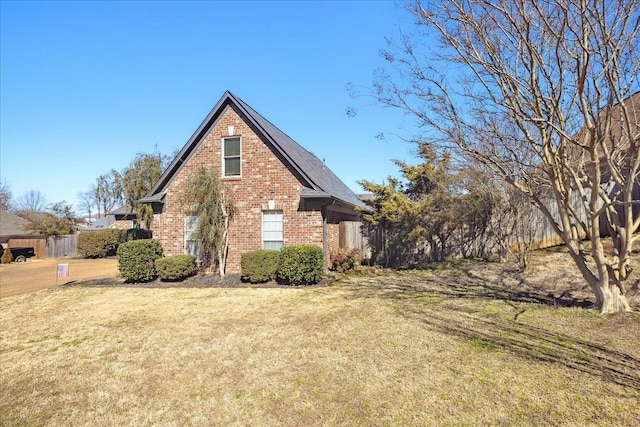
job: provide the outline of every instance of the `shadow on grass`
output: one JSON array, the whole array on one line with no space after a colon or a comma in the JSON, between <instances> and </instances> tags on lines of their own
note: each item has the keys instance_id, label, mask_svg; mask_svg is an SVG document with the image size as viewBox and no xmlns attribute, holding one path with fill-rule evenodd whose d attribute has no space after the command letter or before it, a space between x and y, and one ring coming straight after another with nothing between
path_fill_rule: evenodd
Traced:
<instances>
[{"instance_id":1,"label":"shadow on grass","mask_svg":"<svg viewBox=\"0 0 640 427\"><path fill-rule=\"evenodd\" d=\"M640 390L640 360L629 354L611 349L597 343L546 329L503 319L490 319L473 316L471 322L456 320L449 316L431 312L409 309L404 312L406 316L422 322L448 335L453 335L472 342L476 346L486 351L504 350L521 357L540 362L556 364L591 375L597 376L615 384Z\"/></svg>"},{"instance_id":2,"label":"shadow on grass","mask_svg":"<svg viewBox=\"0 0 640 427\"><path fill-rule=\"evenodd\" d=\"M482 351L504 351L533 361L554 364L601 378L615 384L640 390L640 359L630 354L612 349L597 342L549 329L534 326L518 321L518 316L523 313L533 304L560 307L592 307L591 301L563 296L559 297L532 291L514 289L503 284L505 276L501 276L496 283L482 278L472 272L459 269L457 273L426 277L403 275L365 279L360 285L357 280L347 285L354 291L353 298L377 298L390 299L402 303L400 313L410 319L421 322L428 328L460 338ZM507 302L514 310L513 317L507 308L501 315L487 312L484 308L465 305L440 304L445 301L456 299L498 300Z\"/></svg>"},{"instance_id":3,"label":"shadow on grass","mask_svg":"<svg viewBox=\"0 0 640 427\"><path fill-rule=\"evenodd\" d=\"M459 268L446 274L421 277L419 275L401 274L396 278L389 282L379 278L375 280L382 280L381 286L376 287L374 294L378 296L380 292L389 294L393 297L409 298L414 297L420 297L426 292L433 297L437 296L451 298L499 300L515 303L529 303L560 307L592 308L594 304L590 299L577 298L572 296L575 289L567 289L558 295L551 292L541 292L528 288L523 279L518 280L517 285L506 286L507 278L512 279L516 276L516 272L505 271L499 274L496 280L484 278L469 268ZM367 290L363 289L366 296Z\"/></svg>"}]
</instances>

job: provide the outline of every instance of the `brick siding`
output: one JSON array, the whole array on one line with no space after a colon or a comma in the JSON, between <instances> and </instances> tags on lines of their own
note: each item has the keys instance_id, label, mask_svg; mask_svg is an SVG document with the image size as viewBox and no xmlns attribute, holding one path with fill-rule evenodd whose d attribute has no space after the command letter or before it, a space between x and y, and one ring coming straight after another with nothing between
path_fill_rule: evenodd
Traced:
<instances>
[{"instance_id":1,"label":"brick siding","mask_svg":"<svg viewBox=\"0 0 640 427\"><path fill-rule=\"evenodd\" d=\"M284 245L310 244L322 247L323 221L320 210L302 210L300 196L302 184L262 140L251 126L230 106L221 115L168 185L163 213L155 215L152 224L153 236L160 241L166 255L184 254L184 210L177 199L190 175L203 165L212 166L220 175L225 189L232 198L235 205L235 214L231 222L227 268L227 273L239 273L241 253L262 248L262 211L268 209L267 200L276 200L275 209L283 211ZM240 136L241 140L241 177L222 178L222 139L229 136ZM327 243L330 250L337 250L339 242L339 224L327 224ZM232 125L234 129L232 135L228 131Z\"/></svg>"}]
</instances>

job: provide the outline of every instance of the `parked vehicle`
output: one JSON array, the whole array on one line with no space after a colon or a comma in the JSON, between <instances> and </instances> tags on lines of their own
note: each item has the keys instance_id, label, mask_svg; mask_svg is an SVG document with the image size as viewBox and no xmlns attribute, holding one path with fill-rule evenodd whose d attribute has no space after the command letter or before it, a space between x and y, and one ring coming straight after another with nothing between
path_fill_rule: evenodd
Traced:
<instances>
[{"instance_id":1,"label":"parked vehicle","mask_svg":"<svg viewBox=\"0 0 640 427\"><path fill-rule=\"evenodd\" d=\"M13 247L10 248L12 256L12 262L26 262L27 258L34 257L35 255L35 251L33 247ZM0 258L4 253L4 247L0 246Z\"/></svg>"}]
</instances>

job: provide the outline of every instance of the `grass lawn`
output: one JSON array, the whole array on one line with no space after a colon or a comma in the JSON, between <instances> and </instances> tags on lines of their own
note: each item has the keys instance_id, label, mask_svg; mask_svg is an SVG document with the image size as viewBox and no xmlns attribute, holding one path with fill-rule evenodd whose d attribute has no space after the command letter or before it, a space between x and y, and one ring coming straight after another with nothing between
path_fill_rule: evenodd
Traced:
<instances>
[{"instance_id":1,"label":"grass lawn","mask_svg":"<svg viewBox=\"0 0 640 427\"><path fill-rule=\"evenodd\" d=\"M570 425L637 426L640 419L640 313L607 317L583 308L579 298L537 292L534 285L513 284L507 277L478 265L475 269L383 274L376 276L347 278L329 286L302 288L108 288L65 287L0 299L0 425L198 425L265 425L455 426L462 425ZM477 279L485 271L488 278Z\"/></svg>"}]
</instances>

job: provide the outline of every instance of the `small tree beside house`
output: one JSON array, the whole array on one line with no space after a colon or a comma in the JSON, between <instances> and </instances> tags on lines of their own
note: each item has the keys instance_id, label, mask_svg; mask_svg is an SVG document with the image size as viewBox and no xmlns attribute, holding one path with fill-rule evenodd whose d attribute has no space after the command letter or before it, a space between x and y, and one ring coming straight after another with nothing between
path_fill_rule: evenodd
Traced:
<instances>
[{"instance_id":1,"label":"small tree beside house","mask_svg":"<svg viewBox=\"0 0 640 427\"><path fill-rule=\"evenodd\" d=\"M221 277L225 275L226 264L229 242L229 226L233 211L234 205L232 200L225 192L216 172L202 165L188 180L181 195L185 214L192 218L197 218L195 228L192 236L195 240L198 254L203 266L210 269L217 268Z\"/></svg>"}]
</instances>

